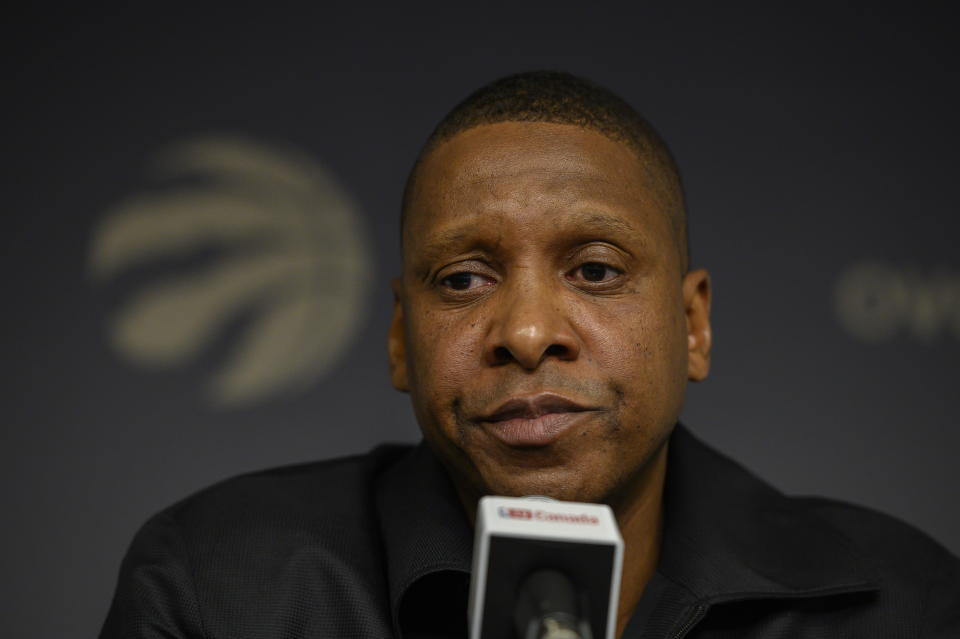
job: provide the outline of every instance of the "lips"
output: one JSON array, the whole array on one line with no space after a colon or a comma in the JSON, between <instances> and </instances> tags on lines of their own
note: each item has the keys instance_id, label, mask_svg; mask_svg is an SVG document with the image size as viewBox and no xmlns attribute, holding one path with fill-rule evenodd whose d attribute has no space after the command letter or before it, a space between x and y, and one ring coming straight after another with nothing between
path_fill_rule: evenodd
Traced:
<instances>
[{"instance_id":1,"label":"lips","mask_svg":"<svg viewBox=\"0 0 960 639\"><path fill-rule=\"evenodd\" d=\"M484 429L491 435L510 447L540 447L549 445L555 441L567 430L585 418L595 410L558 395L546 393L531 397L511 399L480 419Z\"/></svg>"}]
</instances>

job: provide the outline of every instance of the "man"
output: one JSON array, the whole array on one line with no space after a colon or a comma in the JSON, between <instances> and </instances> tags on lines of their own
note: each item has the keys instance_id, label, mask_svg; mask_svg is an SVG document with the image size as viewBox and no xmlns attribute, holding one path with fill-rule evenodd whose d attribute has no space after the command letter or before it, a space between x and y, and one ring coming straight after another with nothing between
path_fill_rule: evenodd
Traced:
<instances>
[{"instance_id":1,"label":"man","mask_svg":"<svg viewBox=\"0 0 960 639\"><path fill-rule=\"evenodd\" d=\"M410 395L425 442L416 448L382 447L364 456L276 470L228 480L160 513L142 528L128 553L102 637L453 637L465 635L473 514L481 495L548 495L559 499L609 503L626 541L617 631L623 637L960 637L960 571L957 560L929 538L891 518L824 499L788 499L692 437L678 422L686 382L705 379L710 363L710 280L705 270L689 270L683 195L678 173L666 145L633 109L604 89L566 74L541 72L510 76L481 89L455 108L433 132L410 175L403 201L403 274L394 284L396 303L388 344L393 384Z\"/></svg>"}]
</instances>

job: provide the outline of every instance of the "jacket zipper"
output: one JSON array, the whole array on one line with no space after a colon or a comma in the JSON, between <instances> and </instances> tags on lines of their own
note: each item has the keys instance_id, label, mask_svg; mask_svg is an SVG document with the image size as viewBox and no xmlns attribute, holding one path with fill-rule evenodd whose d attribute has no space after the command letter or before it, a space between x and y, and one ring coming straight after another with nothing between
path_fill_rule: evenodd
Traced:
<instances>
[{"instance_id":1,"label":"jacket zipper","mask_svg":"<svg viewBox=\"0 0 960 639\"><path fill-rule=\"evenodd\" d=\"M692 628L697 623L702 619L707 609L707 606L703 604L697 604L694 609L691 615L678 631L671 636L671 639L680 639L686 635Z\"/></svg>"}]
</instances>

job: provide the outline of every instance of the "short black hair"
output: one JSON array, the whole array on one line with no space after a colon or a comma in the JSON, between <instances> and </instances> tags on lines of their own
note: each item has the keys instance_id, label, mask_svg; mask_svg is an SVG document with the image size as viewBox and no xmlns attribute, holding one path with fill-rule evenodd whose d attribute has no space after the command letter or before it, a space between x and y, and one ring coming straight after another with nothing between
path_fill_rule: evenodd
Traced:
<instances>
[{"instance_id":1,"label":"short black hair","mask_svg":"<svg viewBox=\"0 0 960 639\"><path fill-rule=\"evenodd\" d=\"M687 268L689 252L685 200L680 172L670 150L652 125L629 104L615 93L586 79L562 71L531 71L503 77L475 91L451 110L434 129L418 155L405 186L401 212L401 233L418 171L423 161L431 151L445 141L462 132L480 125L504 122L539 122L574 125L593 130L630 147L650 170L651 175L659 187L677 237L683 271Z\"/></svg>"}]
</instances>

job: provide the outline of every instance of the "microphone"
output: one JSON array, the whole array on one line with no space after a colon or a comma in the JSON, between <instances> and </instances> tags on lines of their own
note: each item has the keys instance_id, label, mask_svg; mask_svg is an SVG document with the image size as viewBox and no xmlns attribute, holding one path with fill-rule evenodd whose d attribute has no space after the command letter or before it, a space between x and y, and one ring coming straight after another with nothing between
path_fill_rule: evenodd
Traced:
<instances>
[{"instance_id":1,"label":"microphone","mask_svg":"<svg viewBox=\"0 0 960 639\"><path fill-rule=\"evenodd\" d=\"M534 572L525 579L519 588L514 617L516 636L522 639L592 639L592 633L586 619L582 616L577 600L577 593L571 581L562 573L554 570L542 569Z\"/></svg>"},{"instance_id":2,"label":"microphone","mask_svg":"<svg viewBox=\"0 0 960 639\"><path fill-rule=\"evenodd\" d=\"M469 606L470 639L614 639L623 549L623 543L612 512L607 505L557 501L542 497L513 498L503 497L483 497L478 505Z\"/></svg>"}]
</instances>

